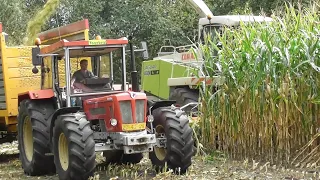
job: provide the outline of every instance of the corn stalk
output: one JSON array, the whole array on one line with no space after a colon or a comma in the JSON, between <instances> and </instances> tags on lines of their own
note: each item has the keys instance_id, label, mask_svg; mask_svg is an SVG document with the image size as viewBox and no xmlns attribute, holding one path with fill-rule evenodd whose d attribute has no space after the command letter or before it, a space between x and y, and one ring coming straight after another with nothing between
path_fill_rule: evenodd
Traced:
<instances>
[{"instance_id":1,"label":"corn stalk","mask_svg":"<svg viewBox=\"0 0 320 180\"><path fill-rule=\"evenodd\" d=\"M215 39L207 39L206 44L201 47L206 61L206 67L211 75L223 75L226 79L226 83L215 92L209 88L202 94L203 100L201 128L201 140L205 147L217 148L227 153L232 157L237 159L256 158L274 163L289 164L294 161L319 161L319 155L312 159L309 153L316 153L313 149L319 147L319 143L314 141L304 149L306 157L300 157L298 153L302 147L308 144L317 133L319 126L319 92L320 84L319 79L320 67L320 42L319 38L320 32L319 6L315 3L312 7L296 10L290 5L286 5L285 10L273 16L274 22L270 23L241 24L240 29L226 28L222 35ZM214 71L216 63L221 66L221 71ZM218 49L217 42L222 43L222 48Z\"/></svg>"}]
</instances>

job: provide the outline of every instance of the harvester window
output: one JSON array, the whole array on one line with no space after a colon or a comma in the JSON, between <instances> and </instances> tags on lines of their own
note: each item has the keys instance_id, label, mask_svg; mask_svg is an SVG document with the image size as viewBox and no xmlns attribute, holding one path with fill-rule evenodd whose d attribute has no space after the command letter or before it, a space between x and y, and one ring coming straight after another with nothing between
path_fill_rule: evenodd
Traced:
<instances>
[{"instance_id":1,"label":"harvester window","mask_svg":"<svg viewBox=\"0 0 320 180\"><path fill-rule=\"evenodd\" d=\"M203 33L201 35L201 40L204 44L206 38L209 37L212 42L216 37L217 39L217 35L222 35L223 27L220 25L205 25L203 29Z\"/></svg>"}]
</instances>

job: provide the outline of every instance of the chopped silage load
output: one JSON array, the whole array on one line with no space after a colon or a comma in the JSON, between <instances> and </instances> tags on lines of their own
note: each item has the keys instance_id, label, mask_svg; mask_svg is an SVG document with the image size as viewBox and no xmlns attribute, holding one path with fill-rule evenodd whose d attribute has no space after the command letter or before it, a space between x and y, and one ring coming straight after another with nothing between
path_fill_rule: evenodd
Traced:
<instances>
[{"instance_id":1,"label":"chopped silage load","mask_svg":"<svg viewBox=\"0 0 320 180\"><path fill-rule=\"evenodd\" d=\"M0 155L4 155L2 154L8 155L13 154L17 154L19 153L18 146L18 141L14 141L11 143L4 143L0 144Z\"/></svg>"}]
</instances>

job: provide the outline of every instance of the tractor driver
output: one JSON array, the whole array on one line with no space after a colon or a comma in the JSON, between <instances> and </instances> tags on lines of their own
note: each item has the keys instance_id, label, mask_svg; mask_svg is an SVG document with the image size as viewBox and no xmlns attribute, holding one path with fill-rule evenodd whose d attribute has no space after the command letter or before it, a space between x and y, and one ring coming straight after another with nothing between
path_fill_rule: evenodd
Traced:
<instances>
[{"instance_id":1,"label":"tractor driver","mask_svg":"<svg viewBox=\"0 0 320 180\"><path fill-rule=\"evenodd\" d=\"M76 88L81 89L85 92L92 92L92 90L84 85L83 83L84 79L89 78L96 78L96 77L91 71L87 70L88 65L88 61L86 59L82 59L80 62L80 67L82 68L78 70L72 75L71 84L72 86Z\"/></svg>"}]
</instances>

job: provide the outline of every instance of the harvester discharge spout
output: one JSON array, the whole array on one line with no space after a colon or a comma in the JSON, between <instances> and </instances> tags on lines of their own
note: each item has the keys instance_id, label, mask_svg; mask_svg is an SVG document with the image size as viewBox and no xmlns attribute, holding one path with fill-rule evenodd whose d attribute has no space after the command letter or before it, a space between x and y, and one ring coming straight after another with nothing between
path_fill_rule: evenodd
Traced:
<instances>
[{"instance_id":1,"label":"harvester discharge spout","mask_svg":"<svg viewBox=\"0 0 320 180\"><path fill-rule=\"evenodd\" d=\"M213 16L213 14L209 8L205 3L203 0L187 0L192 7L196 10L200 17L201 18L207 18L211 19Z\"/></svg>"}]
</instances>

